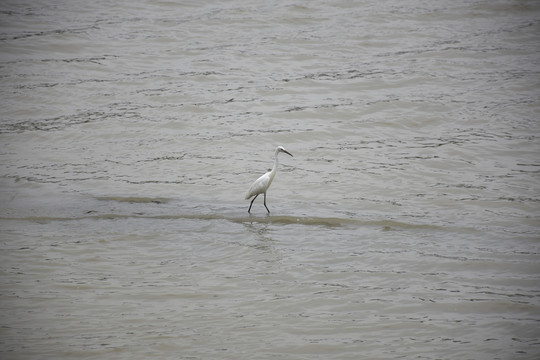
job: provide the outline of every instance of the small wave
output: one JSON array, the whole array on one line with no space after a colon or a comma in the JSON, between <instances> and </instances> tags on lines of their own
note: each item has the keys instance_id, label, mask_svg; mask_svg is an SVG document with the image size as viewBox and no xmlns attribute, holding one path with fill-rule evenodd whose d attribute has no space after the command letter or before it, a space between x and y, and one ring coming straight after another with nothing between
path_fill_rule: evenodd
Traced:
<instances>
[{"instance_id":1,"label":"small wave","mask_svg":"<svg viewBox=\"0 0 540 360\"><path fill-rule=\"evenodd\" d=\"M37 216L15 217L0 217L1 220L9 220L39 222L43 223L47 222L93 220L124 220L122 219L173 220L228 221L233 223L244 224L258 223L264 224L318 226L327 228L346 227L366 227L377 228L383 231L429 230L436 231L448 229L441 225L405 223L393 220L366 220L353 218L333 217L320 217L285 215L280 215L276 216L272 215L258 216L249 215L237 216L228 214L208 213L166 214L147 214L140 212L128 214L126 213L101 213L91 210L80 216ZM109 197L105 198L97 198L100 200L111 200L129 203L149 203L162 204L168 202L168 199L160 198L116 197L112 198Z\"/></svg>"},{"instance_id":2,"label":"small wave","mask_svg":"<svg viewBox=\"0 0 540 360\"><path fill-rule=\"evenodd\" d=\"M114 196L110 196L108 197L104 196L102 197L96 197L97 200L106 201L113 201L129 203L149 203L162 204L167 203L171 200L168 199L159 197L160 198L141 197L127 196L129 197Z\"/></svg>"}]
</instances>

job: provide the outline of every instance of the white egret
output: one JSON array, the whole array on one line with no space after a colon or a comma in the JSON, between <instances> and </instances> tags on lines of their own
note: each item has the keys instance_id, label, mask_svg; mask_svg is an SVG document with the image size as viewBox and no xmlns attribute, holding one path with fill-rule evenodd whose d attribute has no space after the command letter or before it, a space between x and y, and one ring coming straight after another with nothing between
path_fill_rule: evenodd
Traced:
<instances>
[{"instance_id":1,"label":"white egret","mask_svg":"<svg viewBox=\"0 0 540 360\"><path fill-rule=\"evenodd\" d=\"M266 173L253 182L246 194L245 197L246 200L254 196L255 196L251 202L248 211L249 214L253 203L259 194L264 194L264 205L269 214L270 212L266 204L266 193L274 178L276 174L278 165L278 155L281 151L291 156L294 156L291 154L281 146L278 146L275 151L274 155L275 159L273 167L270 171Z\"/></svg>"}]
</instances>

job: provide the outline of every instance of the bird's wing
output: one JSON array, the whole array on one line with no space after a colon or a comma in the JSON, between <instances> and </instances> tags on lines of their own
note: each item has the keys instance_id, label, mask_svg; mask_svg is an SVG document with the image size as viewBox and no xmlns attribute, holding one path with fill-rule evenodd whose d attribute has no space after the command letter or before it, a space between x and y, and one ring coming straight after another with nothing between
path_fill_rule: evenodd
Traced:
<instances>
[{"instance_id":1,"label":"bird's wing","mask_svg":"<svg viewBox=\"0 0 540 360\"><path fill-rule=\"evenodd\" d=\"M250 187L245 196L245 199L248 199L255 195L257 195L261 193L264 193L268 187L269 181L270 179L269 172L261 176L256 180L253 183Z\"/></svg>"}]
</instances>

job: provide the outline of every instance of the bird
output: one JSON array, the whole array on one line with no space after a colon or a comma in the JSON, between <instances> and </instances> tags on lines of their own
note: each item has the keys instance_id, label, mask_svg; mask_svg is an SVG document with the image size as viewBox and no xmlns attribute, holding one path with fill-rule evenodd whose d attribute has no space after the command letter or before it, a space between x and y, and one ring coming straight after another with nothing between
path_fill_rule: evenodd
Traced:
<instances>
[{"instance_id":1,"label":"bird","mask_svg":"<svg viewBox=\"0 0 540 360\"><path fill-rule=\"evenodd\" d=\"M278 155L280 152L284 152L292 157L293 155L287 151L283 146L278 146L275 151L274 156L274 164L272 169L261 176L256 180L255 180L246 193L245 198L247 200L254 196L253 200L251 202L248 211L250 213L251 208L255 200L261 193L264 194L264 205L269 214L270 212L266 204L266 193L272 182L276 174L279 161L278 160Z\"/></svg>"}]
</instances>

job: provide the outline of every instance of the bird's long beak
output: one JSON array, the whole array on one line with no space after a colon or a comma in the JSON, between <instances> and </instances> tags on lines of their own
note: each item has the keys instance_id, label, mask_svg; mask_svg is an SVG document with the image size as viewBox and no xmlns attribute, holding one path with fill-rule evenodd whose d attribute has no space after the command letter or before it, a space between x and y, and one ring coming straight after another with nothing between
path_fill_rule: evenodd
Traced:
<instances>
[{"instance_id":1,"label":"bird's long beak","mask_svg":"<svg viewBox=\"0 0 540 360\"><path fill-rule=\"evenodd\" d=\"M281 150L284 152L292 157L293 157L293 155L287 151L285 150Z\"/></svg>"}]
</instances>

